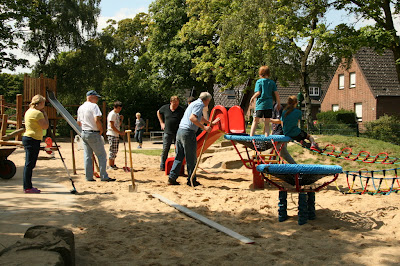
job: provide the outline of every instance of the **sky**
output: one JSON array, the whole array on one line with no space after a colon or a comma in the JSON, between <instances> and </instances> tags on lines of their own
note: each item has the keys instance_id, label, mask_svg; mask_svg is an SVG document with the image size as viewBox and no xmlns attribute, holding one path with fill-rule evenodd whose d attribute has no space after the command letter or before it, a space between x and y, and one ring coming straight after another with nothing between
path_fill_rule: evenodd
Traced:
<instances>
[{"instance_id":1,"label":"sky","mask_svg":"<svg viewBox=\"0 0 400 266\"><path fill-rule=\"evenodd\" d=\"M109 19L112 19L117 21L121 20L125 18L133 18L137 14L141 12L148 12L148 8L153 0L101 0L100 5L101 12L98 21L98 32L105 28ZM332 28L337 25L344 22L356 22L356 18L349 16L343 11L332 11L328 13L326 18L328 22ZM38 59L32 56L24 54L20 51L16 51L15 54L19 57L28 59L32 66ZM23 68L19 67L14 71L3 70L3 73L19 73L30 72L31 70L27 68ZM358 28L372 23L368 21L359 21L357 24ZM400 25L398 17L395 24Z\"/></svg>"}]
</instances>

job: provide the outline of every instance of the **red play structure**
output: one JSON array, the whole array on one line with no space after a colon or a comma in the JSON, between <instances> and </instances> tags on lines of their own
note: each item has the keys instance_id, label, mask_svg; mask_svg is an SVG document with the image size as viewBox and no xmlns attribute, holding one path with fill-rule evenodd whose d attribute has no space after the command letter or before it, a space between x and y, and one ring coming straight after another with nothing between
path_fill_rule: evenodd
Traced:
<instances>
[{"instance_id":1,"label":"red play structure","mask_svg":"<svg viewBox=\"0 0 400 266\"><path fill-rule=\"evenodd\" d=\"M232 106L228 112L224 106L218 105L212 109L210 117L219 118L221 119L217 124L213 126L212 131L208 135L204 148L203 153L209 147L218 139L225 134L233 133L236 134L241 133L245 133L245 123L243 110L238 106ZM206 134L204 130L197 138L197 157L199 156ZM168 175L173 165L174 157L171 157L166 160L165 174ZM181 174L183 174L185 162L185 160L182 165Z\"/></svg>"}]
</instances>

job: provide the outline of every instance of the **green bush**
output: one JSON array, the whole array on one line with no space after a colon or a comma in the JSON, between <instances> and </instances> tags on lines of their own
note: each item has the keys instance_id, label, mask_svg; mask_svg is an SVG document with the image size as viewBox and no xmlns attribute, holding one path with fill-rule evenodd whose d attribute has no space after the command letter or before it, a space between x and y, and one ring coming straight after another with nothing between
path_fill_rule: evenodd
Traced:
<instances>
[{"instance_id":1,"label":"green bush","mask_svg":"<svg viewBox=\"0 0 400 266\"><path fill-rule=\"evenodd\" d=\"M317 118L319 122L319 123L326 124L342 124L340 123L347 124L355 124L356 122L356 116L355 112L341 109L342 110L337 111L333 111L321 112L317 114Z\"/></svg>"},{"instance_id":2,"label":"green bush","mask_svg":"<svg viewBox=\"0 0 400 266\"><path fill-rule=\"evenodd\" d=\"M356 135L357 133L356 114L352 111L342 109L338 111L332 111L322 112L317 114L318 123L317 124L315 129L314 127L313 133L331 135L337 134L344 135Z\"/></svg>"},{"instance_id":3,"label":"green bush","mask_svg":"<svg viewBox=\"0 0 400 266\"><path fill-rule=\"evenodd\" d=\"M377 120L365 123L366 130L365 135L369 138L390 142L395 144L400 145L400 120L397 116L392 116L384 115Z\"/></svg>"}]
</instances>

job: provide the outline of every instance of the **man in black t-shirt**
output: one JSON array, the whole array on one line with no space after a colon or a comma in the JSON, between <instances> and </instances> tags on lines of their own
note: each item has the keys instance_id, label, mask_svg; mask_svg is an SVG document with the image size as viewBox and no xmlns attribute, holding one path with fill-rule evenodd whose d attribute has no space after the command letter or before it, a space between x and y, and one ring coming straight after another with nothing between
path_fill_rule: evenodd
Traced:
<instances>
[{"instance_id":1,"label":"man in black t-shirt","mask_svg":"<svg viewBox=\"0 0 400 266\"><path fill-rule=\"evenodd\" d=\"M176 96L172 96L170 99L170 104L163 105L157 112L157 116L159 120L161 128L164 132L163 137L163 150L161 156L160 170L163 171L165 170L165 162L168 156L171 144L175 142L176 136L179 126L181 120L183 116L185 110L179 105L179 98Z\"/></svg>"}]
</instances>

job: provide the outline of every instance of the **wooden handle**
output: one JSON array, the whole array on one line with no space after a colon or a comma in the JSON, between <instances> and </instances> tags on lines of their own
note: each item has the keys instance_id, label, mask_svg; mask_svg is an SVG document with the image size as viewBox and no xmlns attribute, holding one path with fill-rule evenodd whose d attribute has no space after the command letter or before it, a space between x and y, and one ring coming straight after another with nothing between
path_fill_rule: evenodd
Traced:
<instances>
[{"instance_id":1,"label":"wooden handle","mask_svg":"<svg viewBox=\"0 0 400 266\"><path fill-rule=\"evenodd\" d=\"M210 132L207 132L203 142L201 150L198 158L194 169L192 174L190 180L192 187L194 187L193 184L193 179L197 170L199 163L201 159L202 153L203 155L203 150L206 142L208 138L208 136ZM215 109L211 117L210 122L210 126L214 119L215 113Z\"/></svg>"},{"instance_id":2,"label":"wooden handle","mask_svg":"<svg viewBox=\"0 0 400 266\"><path fill-rule=\"evenodd\" d=\"M128 142L129 152L130 166L131 170L130 173L131 171L132 186L135 187L135 181L134 177L132 160L131 143L131 139L130 135L131 130L126 130L125 132L130 134L128 134L127 133Z\"/></svg>"}]
</instances>

